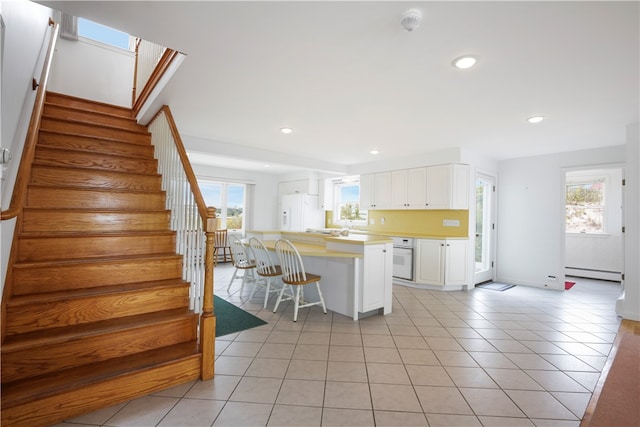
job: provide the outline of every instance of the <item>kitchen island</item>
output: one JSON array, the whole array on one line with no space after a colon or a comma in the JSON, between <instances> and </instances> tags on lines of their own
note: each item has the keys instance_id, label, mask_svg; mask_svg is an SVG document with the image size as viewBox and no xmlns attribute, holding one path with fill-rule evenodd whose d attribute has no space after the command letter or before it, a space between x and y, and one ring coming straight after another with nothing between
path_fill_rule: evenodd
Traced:
<instances>
[{"instance_id":1,"label":"kitchen island","mask_svg":"<svg viewBox=\"0 0 640 427\"><path fill-rule=\"evenodd\" d=\"M303 259L305 270L322 276L321 287L327 309L357 320L372 314L389 314L392 310L392 266L393 260L392 239L384 236L364 235L332 236L330 234L280 231L252 231L247 233L247 237L256 237L264 242L268 249L274 250L275 240L282 238L289 240L295 245ZM314 288L309 288L306 292L316 297Z\"/></svg>"}]
</instances>

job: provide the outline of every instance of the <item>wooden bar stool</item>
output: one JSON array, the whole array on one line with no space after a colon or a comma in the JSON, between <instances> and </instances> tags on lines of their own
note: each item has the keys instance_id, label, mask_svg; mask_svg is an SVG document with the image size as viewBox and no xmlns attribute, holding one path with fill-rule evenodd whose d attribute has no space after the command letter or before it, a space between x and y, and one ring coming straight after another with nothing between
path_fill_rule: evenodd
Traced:
<instances>
[{"instance_id":1,"label":"wooden bar stool","mask_svg":"<svg viewBox=\"0 0 640 427\"><path fill-rule=\"evenodd\" d=\"M227 293L229 293L232 284L235 279L241 277L237 275L240 270L243 270L242 282L239 294L241 298L246 281L255 281L254 271L256 268L256 263L249 255L249 249L245 247L238 237L234 235L229 235L229 240L231 249L232 261L235 269L227 288Z\"/></svg>"},{"instance_id":2,"label":"wooden bar stool","mask_svg":"<svg viewBox=\"0 0 640 427\"><path fill-rule=\"evenodd\" d=\"M321 279L321 276L305 272L304 266L300 255L296 247L289 241L285 239L278 239L275 244L275 248L282 270L282 281L286 284L296 286L295 294L289 298L283 299L284 289L284 285L280 292L274 310L275 313L281 301L294 299L294 322L296 322L299 308L302 308L317 305L321 305L324 313L327 313L325 304L319 284ZM319 301L315 302L310 302L304 301L304 295L303 286L309 284L315 283L319 297Z\"/></svg>"}]
</instances>

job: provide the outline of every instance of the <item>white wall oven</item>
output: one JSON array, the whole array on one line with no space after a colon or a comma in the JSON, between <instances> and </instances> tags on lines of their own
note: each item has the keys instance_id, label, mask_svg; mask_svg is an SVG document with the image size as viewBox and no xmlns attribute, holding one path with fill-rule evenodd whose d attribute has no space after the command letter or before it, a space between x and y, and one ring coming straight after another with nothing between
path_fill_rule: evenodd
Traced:
<instances>
[{"instance_id":1,"label":"white wall oven","mask_svg":"<svg viewBox=\"0 0 640 427\"><path fill-rule=\"evenodd\" d=\"M392 237L393 241L393 277L413 281L413 264L414 238Z\"/></svg>"}]
</instances>

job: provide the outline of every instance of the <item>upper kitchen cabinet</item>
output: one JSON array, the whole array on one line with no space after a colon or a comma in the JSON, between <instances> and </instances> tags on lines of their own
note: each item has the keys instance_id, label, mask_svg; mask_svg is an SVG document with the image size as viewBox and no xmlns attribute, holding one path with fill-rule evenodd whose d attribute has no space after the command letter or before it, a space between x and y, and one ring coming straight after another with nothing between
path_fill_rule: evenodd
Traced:
<instances>
[{"instance_id":1,"label":"upper kitchen cabinet","mask_svg":"<svg viewBox=\"0 0 640 427\"><path fill-rule=\"evenodd\" d=\"M389 209L391 208L391 172L381 172L383 173L366 174L360 175L360 204L362 209L372 210Z\"/></svg>"},{"instance_id":2,"label":"upper kitchen cabinet","mask_svg":"<svg viewBox=\"0 0 640 427\"><path fill-rule=\"evenodd\" d=\"M430 166L426 168L426 199L427 209L440 209L465 210L469 209L469 191L470 187L469 174L469 166L462 164L443 164L445 165Z\"/></svg>"},{"instance_id":3,"label":"upper kitchen cabinet","mask_svg":"<svg viewBox=\"0 0 640 427\"><path fill-rule=\"evenodd\" d=\"M425 209L428 207L426 201L427 167L391 171L391 209Z\"/></svg>"},{"instance_id":4,"label":"upper kitchen cabinet","mask_svg":"<svg viewBox=\"0 0 640 427\"><path fill-rule=\"evenodd\" d=\"M319 201L321 210L329 211L333 210L334 198L334 182L330 179L324 179L319 182Z\"/></svg>"}]
</instances>

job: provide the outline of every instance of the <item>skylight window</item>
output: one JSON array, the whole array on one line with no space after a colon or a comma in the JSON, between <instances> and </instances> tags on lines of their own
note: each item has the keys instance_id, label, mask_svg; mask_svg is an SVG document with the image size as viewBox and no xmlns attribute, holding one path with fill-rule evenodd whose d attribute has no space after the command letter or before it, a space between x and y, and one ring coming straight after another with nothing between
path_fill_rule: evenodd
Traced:
<instances>
[{"instance_id":1,"label":"skylight window","mask_svg":"<svg viewBox=\"0 0 640 427\"><path fill-rule=\"evenodd\" d=\"M130 38L129 34L111 28L83 18L78 18L78 35L90 39L109 45L128 50L130 50L129 42Z\"/></svg>"}]
</instances>

